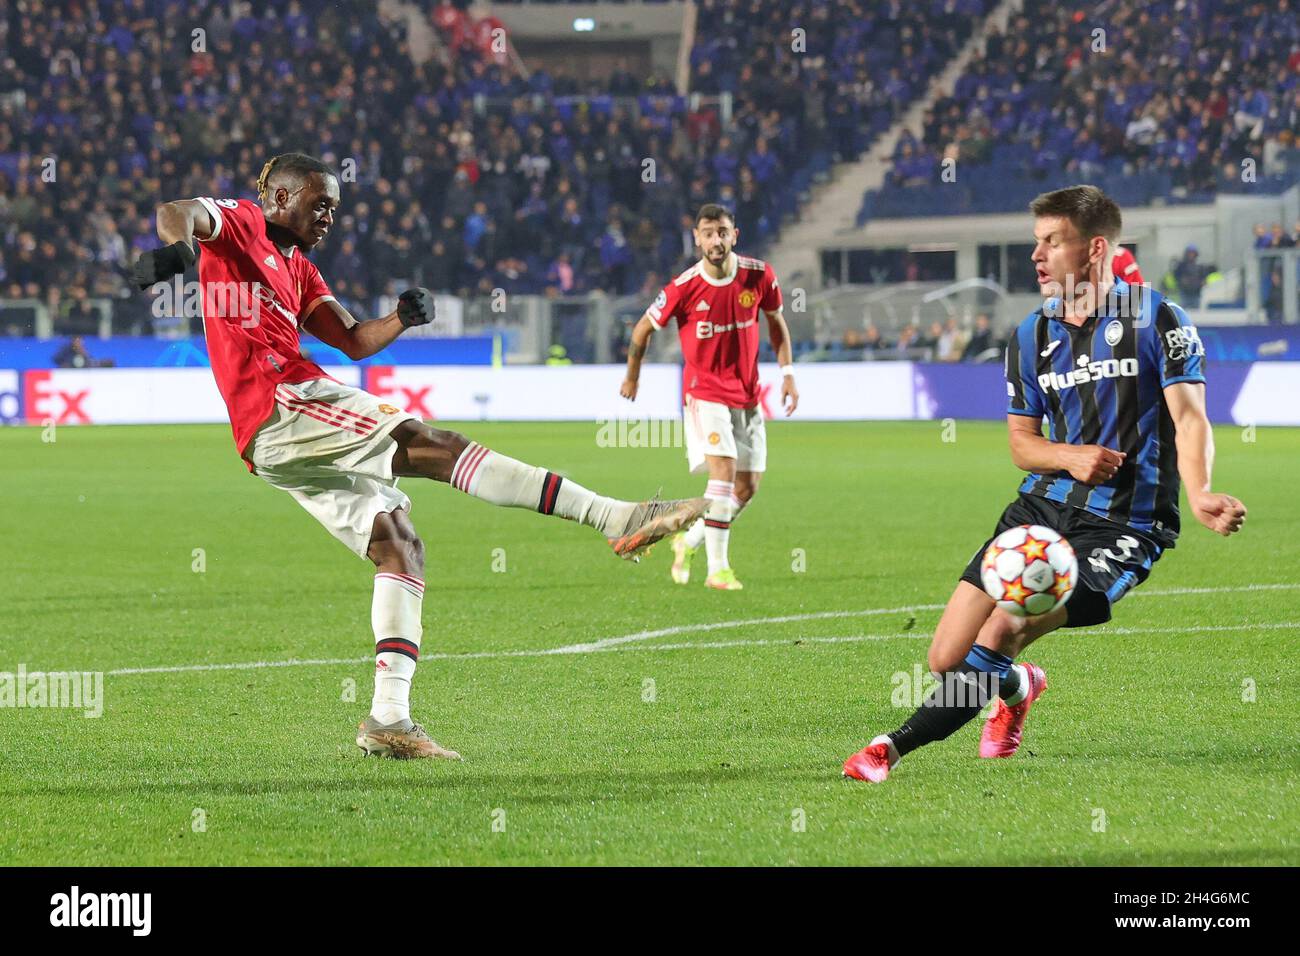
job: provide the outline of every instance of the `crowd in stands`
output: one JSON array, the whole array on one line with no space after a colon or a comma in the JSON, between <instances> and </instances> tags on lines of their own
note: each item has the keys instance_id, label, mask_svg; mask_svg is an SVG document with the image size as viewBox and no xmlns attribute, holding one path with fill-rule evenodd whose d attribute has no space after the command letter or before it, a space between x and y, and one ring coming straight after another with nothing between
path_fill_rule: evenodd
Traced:
<instances>
[{"instance_id":1,"label":"crowd in stands","mask_svg":"<svg viewBox=\"0 0 1300 956\"><path fill-rule=\"evenodd\" d=\"M884 190L869 194L859 218L1021 209L1035 193L1081 181L1097 182L1123 205L1211 201L1217 192L1250 192L1262 186L1276 189L1300 179L1300 20L1293 0L1116 0L1103 4L1081 0L1028 0L1005 32L992 31L984 50L961 75L952 96L941 98L925 116L920 136L905 135L898 144ZM955 182L940 181L945 160L955 161Z\"/></svg>"},{"instance_id":2,"label":"crowd in stands","mask_svg":"<svg viewBox=\"0 0 1300 956\"><path fill-rule=\"evenodd\" d=\"M40 299L50 306L62 334L93 334L99 314L84 299L111 300L114 330L148 333L155 325L148 300L127 286L128 267L140 252L157 244L153 209L162 200L203 196L255 198L253 183L265 160L279 152L302 151L323 157L343 172L343 205L330 236L314 255L340 301L360 315L372 315L377 298L408 282L470 296L496 290L557 296L599 290L616 294L655 289L693 259L690 213L707 200L733 206L746 252L759 255L816 173L860 153L961 44L989 0L926 0L922 2L701 0L690 62L691 90L713 98L693 112L664 76L636 76L622 67L600 85L581 84L561 69L523 74L460 3L424 3L444 52L417 67L410 59L403 21L386 21L366 0L62 0L14 0L0 14L0 60L7 83L0 93L0 297ZM715 98L732 95L731 121L724 127ZM796 45L793 24L806 32Z\"/></svg>"},{"instance_id":3,"label":"crowd in stands","mask_svg":"<svg viewBox=\"0 0 1300 956\"><path fill-rule=\"evenodd\" d=\"M963 323L953 317L942 323L935 321L924 327L915 323L904 325L894 338L887 338L873 321L867 319L862 329L847 329L838 343L832 343L829 350L835 358L893 359L908 360L920 359L942 362L978 362L999 360L1006 341L994 333L989 314L980 312L971 323Z\"/></svg>"},{"instance_id":4,"label":"crowd in stands","mask_svg":"<svg viewBox=\"0 0 1300 956\"><path fill-rule=\"evenodd\" d=\"M860 325L846 329L835 338L822 340L794 341L794 353L797 360L812 361L895 360L950 362L978 362L1001 361L1007 338L995 332L989 313L980 312L971 320L964 321L956 318L924 324L914 322L905 324L892 333L883 331L868 315ZM760 348L760 359L775 362L775 357L765 339Z\"/></svg>"}]
</instances>

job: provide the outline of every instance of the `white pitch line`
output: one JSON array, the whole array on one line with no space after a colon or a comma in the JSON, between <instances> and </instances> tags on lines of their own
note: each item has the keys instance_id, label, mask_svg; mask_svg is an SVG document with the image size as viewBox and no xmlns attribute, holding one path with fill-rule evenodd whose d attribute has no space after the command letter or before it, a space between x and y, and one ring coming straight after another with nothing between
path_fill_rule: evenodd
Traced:
<instances>
[{"instance_id":1,"label":"white pitch line","mask_svg":"<svg viewBox=\"0 0 1300 956\"><path fill-rule=\"evenodd\" d=\"M562 654L608 653L618 651L665 651L810 644L833 644L902 639L929 639L927 632L763 639L704 642L682 642L670 644L571 645L569 649L548 649L431 654L421 656L424 661L454 661L524 657L547 657ZM106 671L106 676L242 670L305 666L329 666L367 664L373 660L373 656L362 657L169 666L148 668L129 668ZM1108 635L1176 634L1213 633L1270 630L1300 630L1300 621L1282 623L1138 628L1100 626L1096 632ZM697 630L716 629L716 625L700 625Z\"/></svg>"},{"instance_id":2,"label":"white pitch line","mask_svg":"<svg viewBox=\"0 0 1300 956\"><path fill-rule=\"evenodd\" d=\"M458 654L425 654L425 660L463 660L517 657L536 657L599 652L661 637L757 625L938 610L946 606L938 604L918 604L892 608L815 612L803 614L684 625L645 631L550 649L470 652ZM110 676L169 673L249 670L280 667L313 666L333 666L370 661L373 656L344 658L271 661L122 668L104 672ZM1300 589L1300 583L1260 583L1244 586L1156 589L1133 592L1135 596L1144 597ZM1253 625L1156 629L1102 629L1104 633L1116 634L1227 631L1249 629L1284 629L1297 626L1289 624ZM677 649L689 647L760 646L784 642L778 638L764 641L699 643L676 645L651 645L648 649ZM912 635L861 635L861 640L878 640Z\"/></svg>"},{"instance_id":3,"label":"white pitch line","mask_svg":"<svg viewBox=\"0 0 1300 956\"><path fill-rule=\"evenodd\" d=\"M105 676L115 676L214 671L233 671L269 668L307 666L329 666L358 663L373 660L373 655L364 658L360 657L329 659L294 659L279 661L262 661L250 662L123 668L106 671Z\"/></svg>"},{"instance_id":4,"label":"white pitch line","mask_svg":"<svg viewBox=\"0 0 1300 956\"><path fill-rule=\"evenodd\" d=\"M1127 597L1136 597L1174 596L1223 593L1237 593L1259 591L1288 590L1295 590L1300 589L1300 583L1268 583L1240 586L1195 587L1141 590L1134 590Z\"/></svg>"},{"instance_id":5,"label":"white pitch line","mask_svg":"<svg viewBox=\"0 0 1300 956\"><path fill-rule=\"evenodd\" d=\"M835 644L900 639L929 639L930 635L925 632L912 633L874 634L774 639L755 639L707 642L683 642L672 644L641 644L633 646L605 646L588 651L572 653L597 653L617 651L659 651L697 649L712 649L803 644ZM1122 628L1106 629L1101 633L1123 635L1167 633L1187 633L1290 629L1300 631L1300 621L1294 622L1254 625L1234 625L1146 628ZM446 655L446 658L458 658L463 655Z\"/></svg>"},{"instance_id":6,"label":"white pitch line","mask_svg":"<svg viewBox=\"0 0 1300 956\"><path fill-rule=\"evenodd\" d=\"M422 655L422 660L467 660L487 658L536 657L599 652L625 643L667 636L745 626L792 622L942 609L943 605L918 605L891 609L869 609L858 611L834 611L677 626L555 648L506 651L487 651L446 654L437 653ZM279 661L262 661L238 663L183 665L118 669L105 672L109 676L199 671L244 670L292 666L327 666L369 661L374 659L371 655L361 658L312 659Z\"/></svg>"},{"instance_id":7,"label":"white pitch line","mask_svg":"<svg viewBox=\"0 0 1300 956\"><path fill-rule=\"evenodd\" d=\"M643 631L621 636L601 639L593 642L568 645L547 652L556 654L583 653L600 650L610 646L643 641L659 637L738 627L843 617L866 616L923 611L942 610L946 604L920 604L893 608L824 612L776 617L679 626ZM1133 591L1134 595L1153 596L1169 596L1246 591L1300 589L1300 584L1257 584L1244 586L1156 589L1145 591Z\"/></svg>"},{"instance_id":8,"label":"white pitch line","mask_svg":"<svg viewBox=\"0 0 1300 956\"><path fill-rule=\"evenodd\" d=\"M927 605L912 605L894 608L845 611L832 611L701 624L682 625L638 632L626 635L601 639L593 642L568 645L547 652L557 654L582 653L601 650L607 647L646 640L658 637L747 626L849 617L907 613L917 611L941 610L945 605L931 604Z\"/></svg>"},{"instance_id":9,"label":"white pitch line","mask_svg":"<svg viewBox=\"0 0 1300 956\"><path fill-rule=\"evenodd\" d=\"M1300 621L1278 623L1227 625L1202 625L1186 627L1176 627L1138 628L1099 626L1096 633L1107 635L1155 634L1162 633L1176 634L1185 633L1207 633L1262 630L1300 630Z\"/></svg>"}]
</instances>

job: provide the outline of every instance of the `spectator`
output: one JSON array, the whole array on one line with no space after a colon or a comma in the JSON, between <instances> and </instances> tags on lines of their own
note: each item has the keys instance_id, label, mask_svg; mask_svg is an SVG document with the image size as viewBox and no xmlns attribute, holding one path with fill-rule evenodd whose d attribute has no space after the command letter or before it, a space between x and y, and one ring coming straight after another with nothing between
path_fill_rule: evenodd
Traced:
<instances>
[{"instance_id":1,"label":"spectator","mask_svg":"<svg viewBox=\"0 0 1300 956\"><path fill-rule=\"evenodd\" d=\"M880 352L887 348L887 343L885 342L879 329L874 323L869 322L866 327L862 345L862 347L865 353L875 353Z\"/></svg>"},{"instance_id":2,"label":"spectator","mask_svg":"<svg viewBox=\"0 0 1300 956\"><path fill-rule=\"evenodd\" d=\"M1263 300L1263 306L1269 324L1281 324L1284 320L1283 285L1283 274L1280 262L1275 257L1262 262L1265 281L1265 294Z\"/></svg>"},{"instance_id":3,"label":"spectator","mask_svg":"<svg viewBox=\"0 0 1300 956\"><path fill-rule=\"evenodd\" d=\"M1184 255L1173 271L1177 287L1179 304L1188 309L1198 308L1200 304L1200 297L1207 276L1211 270L1199 262L1199 249L1194 245L1188 245Z\"/></svg>"},{"instance_id":4,"label":"spectator","mask_svg":"<svg viewBox=\"0 0 1300 956\"><path fill-rule=\"evenodd\" d=\"M909 324L902 329L894 349L899 359L908 358L913 350L919 348L920 333L918 327L914 324Z\"/></svg>"},{"instance_id":5,"label":"spectator","mask_svg":"<svg viewBox=\"0 0 1300 956\"><path fill-rule=\"evenodd\" d=\"M562 295L572 294L576 288L576 274L571 262L568 252L561 252L548 270L546 280L548 286L552 286Z\"/></svg>"},{"instance_id":6,"label":"spectator","mask_svg":"<svg viewBox=\"0 0 1300 956\"><path fill-rule=\"evenodd\" d=\"M989 316L985 313L979 313L976 318L974 330L969 339L961 355L961 361L966 362L976 361L994 345Z\"/></svg>"},{"instance_id":7,"label":"spectator","mask_svg":"<svg viewBox=\"0 0 1300 956\"><path fill-rule=\"evenodd\" d=\"M100 336L101 313L89 303L85 286L78 286L73 288L70 294L72 299L66 311L60 316L56 311L53 323L54 333L58 335L79 336Z\"/></svg>"},{"instance_id":8,"label":"spectator","mask_svg":"<svg viewBox=\"0 0 1300 956\"><path fill-rule=\"evenodd\" d=\"M917 346L923 348L933 351L937 349L938 343L943 333L943 328L942 323L935 321L931 325L926 333L922 334L918 340Z\"/></svg>"},{"instance_id":9,"label":"spectator","mask_svg":"<svg viewBox=\"0 0 1300 956\"><path fill-rule=\"evenodd\" d=\"M608 279L607 287L620 294L627 291L628 274L632 261L632 254L622 230L622 226L616 211L612 210L608 221L606 230L600 241L600 265Z\"/></svg>"},{"instance_id":10,"label":"spectator","mask_svg":"<svg viewBox=\"0 0 1300 956\"><path fill-rule=\"evenodd\" d=\"M81 336L74 336L54 354L52 360L57 368L80 368L113 367L115 363L113 359L93 359L85 349Z\"/></svg>"},{"instance_id":11,"label":"spectator","mask_svg":"<svg viewBox=\"0 0 1300 956\"><path fill-rule=\"evenodd\" d=\"M941 335L939 335L936 347L936 360L943 362L955 362L961 359L966 342L966 338L955 318L950 318L945 324Z\"/></svg>"},{"instance_id":12,"label":"spectator","mask_svg":"<svg viewBox=\"0 0 1300 956\"><path fill-rule=\"evenodd\" d=\"M435 240L432 246L424 280L427 286L434 291L449 293L459 288L460 263L448 250L444 239L440 238Z\"/></svg>"}]
</instances>

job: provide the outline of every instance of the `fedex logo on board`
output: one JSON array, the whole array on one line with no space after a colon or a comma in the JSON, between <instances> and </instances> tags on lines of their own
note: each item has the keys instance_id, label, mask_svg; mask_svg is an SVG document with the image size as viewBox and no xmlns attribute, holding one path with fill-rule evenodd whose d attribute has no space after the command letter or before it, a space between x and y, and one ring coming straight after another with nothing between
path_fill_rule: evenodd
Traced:
<instances>
[{"instance_id":1,"label":"fedex logo on board","mask_svg":"<svg viewBox=\"0 0 1300 956\"><path fill-rule=\"evenodd\" d=\"M433 385L408 386L393 382L395 371L393 366L367 366L365 370L365 378L364 389L377 397L386 398L390 397L406 411L424 420L432 420L437 417L429 406L429 394L433 389Z\"/></svg>"},{"instance_id":2,"label":"fedex logo on board","mask_svg":"<svg viewBox=\"0 0 1300 956\"><path fill-rule=\"evenodd\" d=\"M91 389L61 389L52 382L53 374L50 370L30 370L23 375L23 403L27 424L38 424L53 420L54 424L91 423L91 419L84 406L90 394Z\"/></svg>"}]
</instances>

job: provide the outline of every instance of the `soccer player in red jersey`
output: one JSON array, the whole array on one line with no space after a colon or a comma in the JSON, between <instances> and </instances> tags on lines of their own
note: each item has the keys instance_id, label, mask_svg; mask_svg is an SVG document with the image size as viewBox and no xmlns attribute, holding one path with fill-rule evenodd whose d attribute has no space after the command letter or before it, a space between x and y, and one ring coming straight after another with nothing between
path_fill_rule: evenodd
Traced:
<instances>
[{"instance_id":1,"label":"soccer player in red jersey","mask_svg":"<svg viewBox=\"0 0 1300 956\"><path fill-rule=\"evenodd\" d=\"M1135 258L1130 250L1121 246L1115 253L1112 259L1112 272L1113 276L1131 285L1141 285L1144 281Z\"/></svg>"},{"instance_id":2,"label":"soccer player in red jersey","mask_svg":"<svg viewBox=\"0 0 1300 956\"><path fill-rule=\"evenodd\" d=\"M687 531L673 537L673 581L688 584L692 557L703 542L708 562L707 587L720 590L743 589L727 559L730 525L755 494L766 465L766 440L758 377L759 312L766 316L770 338L783 374L781 397L788 417L798 405L789 332L782 313L782 295L772 265L733 252L739 233L730 210L716 204L705 204L697 213L694 237L703 257L664 288L634 328L621 395L635 401L641 364L650 335L676 320L684 359L683 398L688 463L692 474L707 471L708 512Z\"/></svg>"},{"instance_id":3,"label":"soccer player in red jersey","mask_svg":"<svg viewBox=\"0 0 1300 956\"><path fill-rule=\"evenodd\" d=\"M251 472L288 493L352 551L376 564L372 611L377 673L371 712L358 728L357 743L366 753L395 757L458 757L433 741L409 716L409 696L422 636L423 544L409 520L410 499L396 488L398 477L429 477L496 505L529 509L581 522L599 530L622 558L635 558L657 540L695 521L707 507L705 500L628 502L601 496L560 475L509 458L453 432L438 429L364 391L340 383L300 354L300 328L357 360L380 352L407 328L432 322L435 302L426 288L403 291L395 311L374 321L358 321L334 299L319 270L305 256L326 237L340 203L339 180L323 161L291 152L266 162L257 182L259 201L202 198L164 203L157 211L157 232L165 246L142 254L132 276L142 290L169 279L195 262L194 240L202 247L199 276L205 332L215 380L228 409L237 449Z\"/></svg>"}]
</instances>

